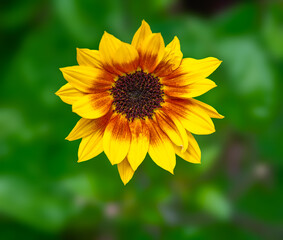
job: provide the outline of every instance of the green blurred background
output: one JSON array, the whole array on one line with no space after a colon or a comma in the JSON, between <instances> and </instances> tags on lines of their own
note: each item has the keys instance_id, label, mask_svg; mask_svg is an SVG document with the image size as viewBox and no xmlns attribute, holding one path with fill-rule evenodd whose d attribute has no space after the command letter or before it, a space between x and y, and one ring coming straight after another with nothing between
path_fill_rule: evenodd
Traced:
<instances>
[{"instance_id":1,"label":"green blurred background","mask_svg":"<svg viewBox=\"0 0 283 240\"><path fill-rule=\"evenodd\" d=\"M201 1L145 0L141 1L81 0L60 0L48 1L26 0L0 2L0 46L1 50L0 85L0 239L200 239L283 239L283 106L281 97L283 88L283 1L243 1L229 0ZM80 164L76 163L79 141L69 142L64 140L79 118L71 109L54 94L65 82L58 68L76 64L76 47L97 49L104 30L129 43L144 18L155 32L161 32L167 44L176 34L179 38L184 57L203 58L211 55L224 61L211 78L219 87L199 98L215 107L226 119L215 121L217 132L208 136L196 136L202 151L202 165L193 165L178 158L174 176L158 167L147 157L126 188L122 183L116 167L111 166L104 153L92 160Z\"/></svg>"}]
</instances>

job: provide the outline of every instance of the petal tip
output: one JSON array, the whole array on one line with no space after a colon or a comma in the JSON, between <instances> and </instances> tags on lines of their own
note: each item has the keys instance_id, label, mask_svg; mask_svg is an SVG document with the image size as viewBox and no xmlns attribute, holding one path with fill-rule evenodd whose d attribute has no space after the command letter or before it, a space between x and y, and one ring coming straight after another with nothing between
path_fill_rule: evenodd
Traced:
<instances>
[{"instance_id":1,"label":"petal tip","mask_svg":"<svg viewBox=\"0 0 283 240\"><path fill-rule=\"evenodd\" d=\"M77 164L78 163L80 163L88 160L89 159L84 159L82 156L78 156Z\"/></svg>"},{"instance_id":2,"label":"petal tip","mask_svg":"<svg viewBox=\"0 0 283 240\"><path fill-rule=\"evenodd\" d=\"M219 58L211 57L207 57L206 59L210 61L213 65L217 65L217 67L224 61L217 59Z\"/></svg>"},{"instance_id":3,"label":"petal tip","mask_svg":"<svg viewBox=\"0 0 283 240\"><path fill-rule=\"evenodd\" d=\"M78 162L78 163L87 161L93 158L93 157L90 158L85 155L81 154L79 154L77 162Z\"/></svg>"},{"instance_id":4,"label":"petal tip","mask_svg":"<svg viewBox=\"0 0 283 240\"><path fill-rule=\"evenodd\" d=\"M207 128L209 132L206 134L212 134L216 132L215 126L214 125L212 121L210 122L213 124L208 127L210 128Z\"/></svg>"},{"instance_id":5,"label":"petal tip","mask_svg":"<svg viewBox=\"0 0 283 240\"><path fill-rule=\"evenodd\" d=\"M66 138L65 136L65 140L70 141L72 141L70 137L69 138L69 134Z\"/></svg>"},{"instance_id":6,"label":"petal tip","mask_svg":"<svg viewBox=\"0 0 283 240\"><path fill-rule=\"evenodd\" d=\"M141 25L141 26L145 27L149 27L149 24L147 23L148 22L143 19Z\"/></svg>"},{"instance_id":7,"label":"petal tip","mask_svg":"<svg viewBox=\"0 0 283 240\"><path fill-rule=\"evenodd\" d=\"M106 31L104 31L103 34L103 36L107 36L112 35L110 34Z\"/></svg>"},{"instance_id":8,"label":"petal tip","mask_svg":"<svg viewBox=\"0 0 283 240\"><path fill-rule=\"evenodd\" d=\"M115 162L111 157L107 155L105 151L104 151L109 161L112 166L118 164L116 163Z\"/></svg>"},{"instance_id":9,"label":"petal tip","mask_svg":"<svg viewBox=\"0 0 283 240\"><path fill-rule=\"evenodd\" d=\"M223 61L216 58L217 65L220 66Z\"/></svg>"},{"instance_id":10,"label":"petal tip","mask_svg":"<svg viewBox=\"0 0 283 240\"><path fill-rule=\"evenodd\" d=\"M208 91L216 87L217 87L217 85L214 81L210 80L209 79L208 88L209 88Z\"/></svg>"},{"instance_id":11,"label":"petal tip","mask_svg":"<svg viewBox=\"0 0 283 240\"><path fill-rule=\"evenodd\" d=\"M82 53L82 49L80 48L76 48L76 52L77 56L81 54Z\"/></svg>"},{"instance_id":12,"label":"petal tip","mask_svg":"<svg viewBox=\"0 0 283 240\"><path fill-rule=\"evenodd\" d=\"M176 162L172 168L168 168L165 170L169 171L172 175L174 175L174 171L176 166Z\"/></svg>"},{"instance_id":13,"label":"petal tip","mask_svg":"<svg viewBox=\"0 0 283 240\"><path fill-rule=\"evenodd\" d=\"M124 186L126 186L129 181L130 180L126 181L122 180Z\"/></svg>"},{"instance_id":14,"label":"petal tip","mask_svg":"<svg viewBox=\"0 0 283 240\"><path fill-rule=\"evenodd\" d=\"M134 172L135 171L136 171L139 165L131 164L130 162L130 165Z\"/></svg>"},{"instance_id":15,"label":"petal tip","mask_svg":"<svg viewBox=\"0 0 283 240\"><path fill-rule=\"evenodd\" d=\"M76 113L76 110L75 105L72 105L72 112Z\"/></svg>"},{"instance_id":16,"label":"petal tip","mask_svg":"<svg viewBox=\"0 0 283 240\"><path fill-rule=\"evenodd\" d=\"M173 40L176 41L180 42L179 41L179 38L176 36L174 36Z\"/></svg>"}]
</instances>

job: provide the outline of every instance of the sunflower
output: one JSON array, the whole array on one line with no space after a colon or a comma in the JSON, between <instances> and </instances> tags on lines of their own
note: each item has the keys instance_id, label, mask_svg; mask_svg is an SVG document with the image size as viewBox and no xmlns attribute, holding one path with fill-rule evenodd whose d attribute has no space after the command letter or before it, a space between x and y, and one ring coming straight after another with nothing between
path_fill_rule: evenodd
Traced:
<instances>
[{"instance_id":1,"label":"sunflower","mask_svg":"<svg viewBox=\"0 0 283 240\"><path fill-rule=\"evenodd\" d=\"M157 165L173 174L176 163L176 154L185 160L192 163L200 163L201 155L200 149L192 134L212 134L215 130L214 125L211 118L224 118L214 108L193 98L203 94L216 86L214 82L206 78L222 63L218 59L210 57L199 60L183 57L177 36L166 47L160 33L152 33L150 26L143 20L141 25L133 37L131 44L122 42L105 31L99 45L99 50L77 49L77 58L78 66L65 67L60 69L68 83L59 89L56 93L65 103L72 105L72 111L82 117L77 123L66 139L70 141L81 139L78 152L78 163L94 158L104 151L112 165L117 165L120 176L124 184L127 184L148 153L151 158Z\"/></svg>"}]
</instances>

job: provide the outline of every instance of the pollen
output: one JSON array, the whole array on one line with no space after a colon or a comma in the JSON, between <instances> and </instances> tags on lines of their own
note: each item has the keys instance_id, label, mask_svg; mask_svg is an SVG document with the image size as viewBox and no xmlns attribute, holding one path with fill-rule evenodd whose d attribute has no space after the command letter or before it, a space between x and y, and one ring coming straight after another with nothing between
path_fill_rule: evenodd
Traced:
<instances>
[{"instance_id":1,"label":"pollen","mask_svg":"<svg viewBox=\"0 0 283 240\"><path fill-rule=\"evenodd\" d=\"M162 107L160 106L164 101L164 92L162 88L162 84L160 83L159 78L151 74L147 73L142 70L138 70L138 71L121 76L117 80L112 88L111 88L110 92L114 99L113 103L115 107L114 111L120 114L124 114L128 120L132 121L136 118L145 119L145 117L152 119L155 110Z\"/></svg>"}]
</instances>

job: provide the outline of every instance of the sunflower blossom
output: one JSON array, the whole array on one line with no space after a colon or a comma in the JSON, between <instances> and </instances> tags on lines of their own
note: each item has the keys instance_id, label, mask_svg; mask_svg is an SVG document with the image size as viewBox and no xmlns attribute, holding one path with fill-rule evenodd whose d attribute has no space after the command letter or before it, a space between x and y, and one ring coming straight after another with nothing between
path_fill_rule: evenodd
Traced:
<instances>
[{"instance_id":1,"label":"sunflower blossom","mask_svg":"<svg viewBox=\"0 0 283 240\"><path fill-rule=\"evenodd\" d=\"M166 47L160 33L152 33L150 26L143 20L141 25L135 34L130 45L121 41L109 33L105 32L99 44L99 50L77 49L77 58L78 66L65 67L60 69L68 83L59 89L56 93L65 103L72 105L72 111L82 117L77 123L66 139L70 141L81 139L78 152L78 162L86 161L95 157L104 151L112 165L117 165L120 176L124 184L127 184L145 158L147 153L157 165L173 174L176 163L176 154L185 160L192 163L200 163L201 155L200 149L192 134L212 134L215 130L214 125L211 118L224 118L214 108L193 98L203 94L216 86L214 82L206 78L222 63L218 59L211 57L198 60L191 58L183 58L178 38L176 36Z\"/></svg>"}]
</instances>

